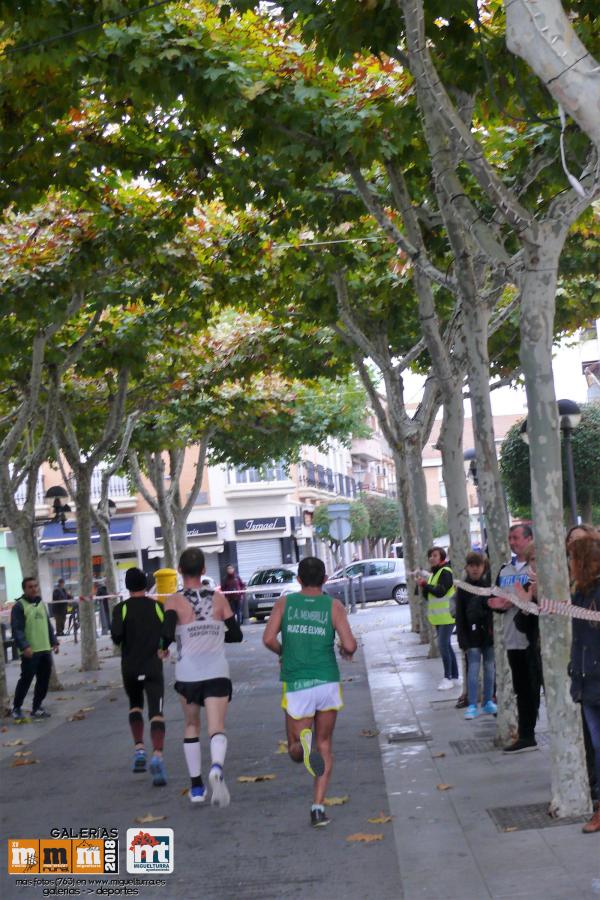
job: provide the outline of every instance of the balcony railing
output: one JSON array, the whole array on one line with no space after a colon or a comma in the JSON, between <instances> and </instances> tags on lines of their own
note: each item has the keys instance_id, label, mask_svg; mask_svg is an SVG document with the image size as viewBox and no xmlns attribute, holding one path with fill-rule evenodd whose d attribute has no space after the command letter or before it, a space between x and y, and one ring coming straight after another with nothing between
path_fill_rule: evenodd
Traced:
<instances>
[{"instance_id":1,"label":"balcony railing","mask_svg":"<svg viewBox=\"0 0 600 900\"><path fill-rule=\"evenodd\" d=\"M126 477L114 475L110 477L108 495L110 499L116 500L136 495L132 490ZM93 501L99 500L101 495L102 473L102 469L97 469L92 473L91 488L91 497Z\"/></svg>"},{"instance_id":2,"label":"balcony railing","mask_svg":"<svg viewBox=\"0 0 600 900\"><path fill-rule=\"evenodd\" d=\"M44 478L42 473L39 473L36 486L35 501L36 505L45 505L45 493ZM26 496L26 482L24 481L18 487L14 495L17 506L21 508L25 502Z\"/></svg>"}]
</instances>

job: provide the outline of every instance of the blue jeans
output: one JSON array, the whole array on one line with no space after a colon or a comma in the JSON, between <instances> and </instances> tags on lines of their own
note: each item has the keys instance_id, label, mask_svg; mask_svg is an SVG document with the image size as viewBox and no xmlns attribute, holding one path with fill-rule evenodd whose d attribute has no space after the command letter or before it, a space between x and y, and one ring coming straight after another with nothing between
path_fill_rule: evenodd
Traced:
<instances>
[{"instance_id":1,"label":"blue jeans","mask_svg":"<svg viewBox=\"0 0 600 900\"><path fill-rule=\"evenodd\" d=\"M455 625L453 624L436 625L438 646L442 660L444 669L444 677L448 679L458 679L458 670L456 658L454 651L451 645L451 636Z\"/></svg>"},{"instance_id":2,"label":"blue jeans","mask_svg":"<svg viewBox=\"0 0 600 900\"><path fill-rule=\"evenodd\" d=\"M481 648L469 648L467 652L468 662L467 691L469 705L477 705L478 699L479 673L481 660L483 657L483 702L484 704L492 700L493 694L495 675L494 649L492 645Z\"/></svg>"},{"instance_id":3,"label":"blue jeans","mask_svg":"<svg viewBox=\"0 0 600 900\"><path fill-rule=\"evenodd\" d=\"M600 706L595 706L582 704L583 712L588 728L592 745L593 745L595 757L595 769L596 779L600 778Z\"/></svg>"}]
</instances>

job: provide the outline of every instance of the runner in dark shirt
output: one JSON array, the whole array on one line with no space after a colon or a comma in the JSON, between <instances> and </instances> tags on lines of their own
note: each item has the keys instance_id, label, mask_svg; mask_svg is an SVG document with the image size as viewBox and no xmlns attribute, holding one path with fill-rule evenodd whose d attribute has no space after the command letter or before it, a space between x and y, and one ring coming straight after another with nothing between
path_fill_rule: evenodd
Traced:
<instances>
[{"instance_id":1,"label":"runner in dark shirt","mask_svg":"<svg viewBox=\"0 0 600 900\"><path fill-rule=\"evenodd\" d=\"M162 662L158 655L164 618L164 612L161 604L146 595L146 576L139 568L129 568L126 573L125 582L131 596L116 606L113 612L111 633L114 643L121 646L123 683L130 703L129 722L135 746L133 769L135 773L146 772L146 754L143 737L144 729L143 713L144 695L146 695L153 753L150 764L150 769L155 787L166 785L166 776L163 759L165 728L163 709L164 687Z\"/></svg>"}]
</instances>

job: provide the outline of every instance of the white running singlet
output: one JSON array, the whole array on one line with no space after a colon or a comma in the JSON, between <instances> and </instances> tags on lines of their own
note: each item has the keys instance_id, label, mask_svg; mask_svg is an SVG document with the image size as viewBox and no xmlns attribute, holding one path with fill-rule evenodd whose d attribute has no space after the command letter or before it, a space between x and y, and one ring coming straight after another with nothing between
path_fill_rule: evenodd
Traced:
<instances>
[{"instance_id":1,"label":"white running singlet","mask_svg":"<svg viewBox=\"0 0 600 900\"><path fill-rule=\"evenodd\" d=\"M225 622L213 619L213 592L205 589L199 591L189 588L181 592L190 604L194 612L194 621L188 624L177 624L175 633L177 649L175 672L176 680L184 682L195 682L218 678L229 678L230 674L224 646Z\"/></svg>"}]
</instances>

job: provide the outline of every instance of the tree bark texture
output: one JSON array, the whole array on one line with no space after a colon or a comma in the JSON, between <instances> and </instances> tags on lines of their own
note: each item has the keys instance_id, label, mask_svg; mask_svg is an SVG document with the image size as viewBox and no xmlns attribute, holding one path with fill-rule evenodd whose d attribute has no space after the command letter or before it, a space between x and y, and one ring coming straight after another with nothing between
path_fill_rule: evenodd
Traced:
<instances>
[{"instance_id":1,"label":"tree bark texture","mask_svg":"<svg viewBox=\"0 0 600 900\"><path fill-rule=\"evenodd\" d=\"M443 420L438 443L442 454L442 472L446 492L450 545L450 556L455 578L461 577L466 555L471 546L469 513L463 450L464 412L464 403L462 395L462 382L454 383L454 389L450 391L443 405Z\"/></svg>"},{"instance_id":2,"label":"tree bark texture","mask_svg":"<svg viewBox=\"0 0 600 900\"><path fill-rule=\"evenodd\" d=\"M527 431L529 437L532 507L535 533L539 596L566 601L571 596L564 548L561 451L558 415L552 369L552 351L557 269L565 233L545 227L539 246L527 245L525 273L522 286L521 341L521 362L525 376L528 406ZM567 671L570 653L571 635L570 620L557 616L541 617L540 626L545 695L551 739L551 774L552 790L551 809L556 816L585 815L591 809L581 728L581 714L570 698Z\"/></svg>"},{"instance_id":3,"label":"tree bark texture","mask_svg":"<svg viewBox=\"0 0 600 900\"><path fill-rule=\"evenodd\" d=\"M82 670L87 671L99 669L99 659L97 650L95 604L93 593L93 571L91 549L92 520L90 507L91 503L91 480L92 470L86 465L78 467L74 474L76 479L75 497L77 513L77 538L80 594L79 613L81 632L81 650Z\"/></svg>"}]
</instances>

